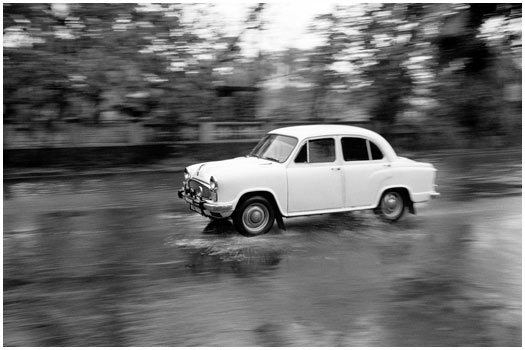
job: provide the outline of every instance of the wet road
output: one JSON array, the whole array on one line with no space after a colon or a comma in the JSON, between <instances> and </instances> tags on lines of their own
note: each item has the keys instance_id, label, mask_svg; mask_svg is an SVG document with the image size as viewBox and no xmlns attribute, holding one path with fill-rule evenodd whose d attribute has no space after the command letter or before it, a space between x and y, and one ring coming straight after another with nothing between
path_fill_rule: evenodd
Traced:
<instances>
[{"instance_id":1,"label":"wet road","mask_svg":"<svg viewBox=\"0 0 525 350\"><path fill-rule=\"evenodd\" d=\"M12 182L4 182L4 346L521 346L522 273L521 269L522 241L521 152L419 158L433 162L440 171L438 179L442 196L395 224L382 222L369 211L284 220L288 231L273 230L267 235L249 238L237 234L230 223L216 224L191 212L175 196L182 174L149 174Z\"/></svg>"}]
</instances>

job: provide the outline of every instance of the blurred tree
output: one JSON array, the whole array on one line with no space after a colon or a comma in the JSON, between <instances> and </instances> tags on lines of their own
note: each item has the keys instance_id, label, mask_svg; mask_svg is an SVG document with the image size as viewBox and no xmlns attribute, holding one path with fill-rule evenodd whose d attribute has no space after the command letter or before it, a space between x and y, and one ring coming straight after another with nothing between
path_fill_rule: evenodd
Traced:
<instances>
[{"instance_id":1,"label":"blurred tree","mask_svg":"<svg viewBox=\"0 0 525 350\"><path fill-rule=\"evenodd\" d=\"M110 72L124 71L133 64L139 55L131 44L140 43L141 37L131 33L122 33L114 27L123 18L133 11L132 4L92 4L88 5L68 4L49 5L43 4L4 4L4 23L19 23L3 29L9 33L20 31L25 34L25 42L15 42L10 45L4 45L4 73L10 78L5 84L8 94L4 100L6 104L19 103L16 99L12 101L11 96L20 88L28 85L36 92L24 103L37 107L42 103L51 103L59 105L58 119L78 119L77 113L68 113L70 95L82 93L85 97L90 99L98 106L101 100L101 92L111 86ZM95 113L93 120L98 121L98 107ZM14 36L8 35L7 40L12 41Z\"/></svg>"},{"instance_id":2,"label":"blurred tree","mask_svg":"<svg viewBox=\"0 0 525 350\"><path fill-rule=\"evenodd\" d=\"M521 71L521 67L516 67L509 57L516 34L514 30L505 30L505 26L511 21L517 19L521 20L521 4L471 4L467 5L449 5L435 42L438 49L438 66L436 70L438 74L436 94L438 99L446 102L452 107L447 109L456 116L457 124L477 134L496 134L501 132L508 119L504 94L507 84L512 84L512 78L504 71L511 70ZM502 38L497 44L492 41L496 37ZM519 29L521 37L521 24ZM496 22L490 21L496 18ZM519 54L521 60L521 48Z\"/></svg>"},{"instance_id":3,"label":"blurred tree","mask_svg":"<svg viewBox=\"0 0 525 350\"><path fill-rule=\"evenodd\" d=\"M254 85L275 72L268 62L269 53L247 54L244 42L266 26L263 20L264 4L254 4L246 13L246 19L237 33L228 32L214 16L214 6L209 4L119 4L115 3L63 4L3 4L4 36L4 122L32 122L74 119L97 123L111 111L118 111L116 117L137 121L152 119L172 123L213 114L219 98L215 92L216 85L229 79L237 79L241 74L231 74L239 67ZM498 132L507 114L516 115L521 105L511 92L521 85L521 4L428 4L376 3L334 7L332 12L316 17L311 30L324 38L324 44L314 49L282 56L287 66L294 66L299 58L308 61L300 64L301 71L296 74L304 85L310 83L313 87L309 106L312 117L322 119L326 117L328 95L337 90L371 97L369 112L374 120L385 126L392 125L414 107L414 100L424 101L418 105L438 123L451 126L455 124L476 132ZM257 96L242 96L243 103L232 108L237 115L251 115ZM508 122L506 131L515 129L516 122Z\"/></svg>"},{"instance_id":4,"label":"blurred tree","mask_svg":"<svg viewBox=\"0 0 525 350\"><path fill-rule=\"evenodd\" d=\"M215 69L227 61L242 57L238 49L240 38L245 31L260 26L259 15L263 8L262 4L255 6L248 14L245 28L238 36L228 37L227 45L223 46L226 36L223 29L209 21L200 21L198 16L207 17L214 8L208 4L90 4L4 4L4 86L4 102L7 119L29 122L34 117L21 115L40 108L42 104L58 105L57 119L83 120L98 123L104 111L119 111L120 115L135 121L154 118L167 122L177 121L182 114L192 116L210 114L213 110L213 102L206 104L201 101L214 99L214 81ZM79 96L93 105L93 113L88 116L76 112L73 100L78 102ZM197 11L195 19L191 21L183 21L184 11ZM27 97L27 89L33 92ZM28 108L16 108L23 104Z\"/></svg>"},{"instance_id":5,"label":"blurred tree","mask_svg":"<svg viewBox=\"0 0 525 350\"><path fill-rule=\"evenodd\" d=\"M311 118L315 120L320 120L327 116L322 115L322 111L326 102L327 93L335 88L335 85L344 84L344 75L334 69L333 65L338 59L338 55L344 48L348 38L341 32L340 19L336 14L328 13L316 17L311 29L326 38L324 45L318 47L313 51L308 54L308 63L307 67L311 69L307 73L310 79L313 83L313 97L311 103Z\"/></svg>"},{"instance_id":6,"label":"blurred tree","mask_svg":"<svg viewBox=\"0 0 525 350\"><path fill-rule=\"evenodd\" d=\"M316 17L317 23L312 26L312 30L322 35L325 39L325 45L317 48L312 60L313 67L318 67L319 76L316 80L317 89L322 91L335 85L344 86L349 90L354 90L353 84L359 79L361 90L365 85L369 90L374 92L376 101L371 112L373 119L383 124L390 124L394 122L398 113L403 109L403 98L411 89L411 78L403 64L408 58L411 52L407 48L411 33L413 29L404 17L407 11L407 5L401 4L374 4L370 5L337 6L331 14Z\"/></svg>"},{"instance_id":7,"label":"blurred tree","mask_svg":"<svg viewBox=\"0 0 525 350\"><path fill-rule=\"evenodd\" d=\"M371 112L373 120L377 121L382 125L388 126L394 123L401 111L405 110L406 97L410 96L413 86L413 82L406 66L411 54L413 54L411 44L417 39L413 36L417 33L414 26L418 20L409 21L407 17L410 8L405 4L385 4L378 8L367 9L365 15L369 20L365 28L364 47L366 51L376 53L372 62L361 67L363 73L371 83L371 89L376 93L376 103Z\"/></svg>"},{"instance_id":8,"label":"blurred tree","mask_svg":"<svg viewBox=\"0 0 525 350\"><path fill-rule=\"evenodd\" d=\"M433 106L428 101L436 101L433 114L444 122L451 118L460 125L474 131L494 130L502 119L500 107L504 104L504 85L510 82L509 75L503 72L511 61L511 52L517 63L521 60L521 25L518 31L510 29L509 21L521 20L521 4L389 4L338 6L331 13L317 17L311 30L323 36L325 44L317 48L311 60L313 71L311 75L318 91L329 89L345 80L348 91L369 91L376 98L370 110L373 120L384 126L392 125L411 105L413 100L427 101L426 111ZM521 66L514 65L515 69L521 73Z\"/></svg>"}]
</instances>

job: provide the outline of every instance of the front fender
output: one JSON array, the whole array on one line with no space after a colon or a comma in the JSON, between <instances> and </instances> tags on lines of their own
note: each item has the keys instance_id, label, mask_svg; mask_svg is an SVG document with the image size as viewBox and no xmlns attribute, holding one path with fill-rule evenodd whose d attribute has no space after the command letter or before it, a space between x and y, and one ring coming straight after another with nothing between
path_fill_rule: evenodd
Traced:
<instances>
[{"instance_id":1,"label":"front fender","mask_svg":"<svg viewBox=\"0 0 525 350\"><path fill-rule=\"evenodd\" d=\"M247 189L239 193L239 195L234 199L233 204L233 209L235 210L241 201L242 198L246 196L266 194L272 196L276 205L278 210L280 211L281 215L286 216L285 208L286 198L286 192L278 194L275 190L267 187L254 187L256 188Z\"/></svg>"}]
</instances>

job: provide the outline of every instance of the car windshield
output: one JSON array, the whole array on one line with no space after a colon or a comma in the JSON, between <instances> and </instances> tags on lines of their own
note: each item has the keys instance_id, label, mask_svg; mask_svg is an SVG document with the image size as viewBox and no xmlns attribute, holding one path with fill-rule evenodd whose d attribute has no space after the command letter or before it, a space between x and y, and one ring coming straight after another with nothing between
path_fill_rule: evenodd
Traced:
<instances>
[{"instance_id":1,"label":"car windshield","mask_svg":"<svg viewBox=\"0 0 525 350\"><path fill-rule=\"evenodd\" d=\"M297 139L293 137L275 134L267 134L255 147L249 155L254 157L266 159L282 163L288 158L295 147L297 143Z\"/></svg>"}]
</instances>

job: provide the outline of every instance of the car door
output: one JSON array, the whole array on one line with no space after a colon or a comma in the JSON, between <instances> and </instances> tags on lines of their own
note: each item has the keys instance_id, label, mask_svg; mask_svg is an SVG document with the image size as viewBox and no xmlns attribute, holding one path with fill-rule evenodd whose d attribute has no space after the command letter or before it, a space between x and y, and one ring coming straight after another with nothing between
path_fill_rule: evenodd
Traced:
<instances>
[{"instance_id":1,"label":"car door","mask_svg":"<svg viewBox=\"0 0 525 350\"><path fill-rule=\"evenodd\" d=\"M390 163L383 154L379 147L369 140L361 137L341 137L341 146L343 157L342 170L345 188L345 197L344 204L346 208L371 206L377 197L377 193L380 189L383 182L391 176Z\"/></svg>"},{"instance_id":2,"label":"car door","mask_svg":"<svg viewBox=\"0 0 525 350\"><path fill-rule=\"evenodd\" d=\"M344 200L342 171L336 156L336 140L330 136L325 138L311 139L303 143L299 151L295 157L290 163L287 169L288 195L288 212L292 213L327 210L332 209L342 208Z\"/></svg>"}]
</instances>

